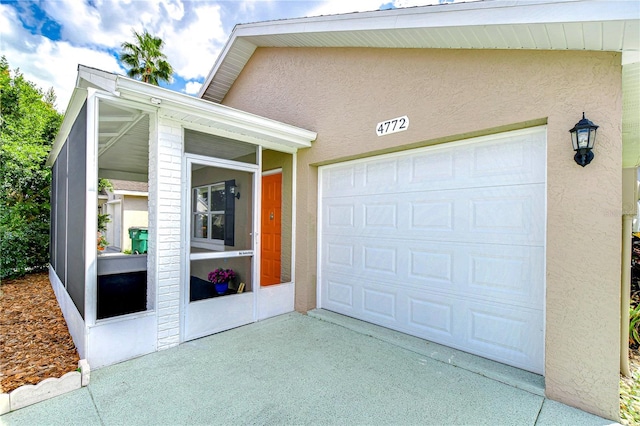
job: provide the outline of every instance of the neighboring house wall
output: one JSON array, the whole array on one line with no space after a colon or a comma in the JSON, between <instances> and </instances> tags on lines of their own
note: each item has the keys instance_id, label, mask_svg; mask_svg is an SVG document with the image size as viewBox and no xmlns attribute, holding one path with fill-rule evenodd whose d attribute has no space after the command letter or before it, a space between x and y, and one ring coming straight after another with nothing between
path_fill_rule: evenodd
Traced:
<instances>
[{"instance_id":1,"label":"neighboring house wall","mask_svg":"<svg viewBox=\"0 0 640 426\"><path fill-rule=\"evenodd\" d=\"M106 239L112 249L122 250L122 202L119 200L111 200L107 203L103 204L101 210L102 214L109 214L109 221L106 225Z\"/></svg>"},{"instance_id":2,"label":"neighboring house wall","mask_svg":"<svg viewBox=\"0 0 640 426\"><path fill-rule=\"evenodd\" d=\"M223 104L319 132L312 148L299 152L297 166L296 309L303 312L316 306L317 165L547 123L547 214L545 372L547 396L612 419L618 416L618 350L620 300L621 194L621 57L618 53L570 51L540 51L325 48L258 48L224 100ZM575 164L568 131L581 118L581 112L600 126L594 161L584 169ZM408 131L377 138L375 123L407 114L411 121Z\"/></svg>"},{"instance_id":3,"label":"neighboring house wall","mask_svg":"<svg viewBox=\"0 0 640 426\"><path fill-rule=\"evenodd\" d=\"M123 250L131 250L132 243L129 234L129 227L148 227L148 198L145 196L121 195L122 203L122 233L121 238Z\"/></svg>"},{"instance_id":4,"label":"neighboring house wall","mask_svg":"<svg viewBox=\"0 0 640 426\"><path fill-rule=\"evenodd\" d=\"M98 204L102 213L109 214L110 221L106 224L107 229L106 236L108 242L112 247L121 251L131 250L132 244L129 234L129 227L148 227L148 196L144 193L140 193L144 195L136 195L129 193L116 193L108 191L108 202L99 199Z\"/></svg>"}]
</instances>

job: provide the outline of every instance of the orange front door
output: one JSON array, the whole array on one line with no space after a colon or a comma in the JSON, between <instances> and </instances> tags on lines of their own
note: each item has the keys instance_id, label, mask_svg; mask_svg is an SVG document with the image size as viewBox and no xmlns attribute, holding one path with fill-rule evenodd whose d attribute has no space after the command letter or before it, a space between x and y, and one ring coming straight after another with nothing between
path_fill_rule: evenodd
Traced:
<instances>
[{"instance_id":1,"label":"orange front door","mask_svg":"<svg viewBox=\"0 0 640 426\"><path fill-rule=\"evenodd\" d=\"M281 204L282 192L282 173L262 176L262 200L261 223L262 232L261 243L261 277L260 284L263 286L281 283L281 234L282 208Z\"/></svg>"}]
</instances>

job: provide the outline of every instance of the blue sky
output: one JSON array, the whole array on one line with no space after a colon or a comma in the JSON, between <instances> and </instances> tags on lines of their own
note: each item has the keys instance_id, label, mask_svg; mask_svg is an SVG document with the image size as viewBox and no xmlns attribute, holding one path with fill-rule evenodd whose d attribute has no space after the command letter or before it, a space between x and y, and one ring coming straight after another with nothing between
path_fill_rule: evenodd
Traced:
<instances>
[{"instance_id":1,"label":"blue sky","mask_svg":"<svg viewBox=\"0 0 640 426\"><path fill-rule=\"evenodd\" d=\"M118 60L121 42L132 41L132 30L147 30L165 41L165 53L175 72L171 89L193 95L197 93L236 24L281 19L403 7L438 3L440 0L324 0L320 1L290 0L219 1L197 0L190 1L180 0L22 0L16 1L0 0L0 53L5 55L12 69L19 68L28 80L32 81L44 90L53 87L57 95L57 106L62 112L66 107L75 83L78 63L111 72L126 74L126 69Z\"/></svg>"}]
</instances>

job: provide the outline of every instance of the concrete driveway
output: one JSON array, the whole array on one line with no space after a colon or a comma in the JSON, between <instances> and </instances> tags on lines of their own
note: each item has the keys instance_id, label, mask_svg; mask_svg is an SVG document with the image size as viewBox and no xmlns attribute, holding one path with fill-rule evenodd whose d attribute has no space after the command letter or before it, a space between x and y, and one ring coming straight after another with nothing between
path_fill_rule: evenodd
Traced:
<instances>
[{"instance_id":1,"label":"concrete driveway","mask_svg":"<svg viewBox=\"0 0 640 426\"><path fill-rule=\"evenodd\" d=\"M480 425L606 425L615 423L544 398L541 377L448 348L325 311L312 311L309 316L292 313L183 344L177 347L91 372L90 386L1 416L0 423L10 425L181 425L204 424L361 424Z\"/></svg>"}]
</instances>

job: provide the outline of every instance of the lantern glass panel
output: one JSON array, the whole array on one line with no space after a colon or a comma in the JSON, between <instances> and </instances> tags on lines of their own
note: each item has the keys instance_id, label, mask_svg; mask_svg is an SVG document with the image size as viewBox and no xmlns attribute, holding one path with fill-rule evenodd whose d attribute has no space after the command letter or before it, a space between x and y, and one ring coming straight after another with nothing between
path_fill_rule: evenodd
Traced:
<instances>
[{"instance_id":1,"label":"lantern glass panel","mask_svg":"<svg viewBox=\"0 0 640 426\"><path fill-rule=\"evenodd\" d=\"M578 148L583 148L592 147L592 143L590 146L589 140L590 132L588 128L577 129L577 140Z\"/></svg>"},{"instance_id":2,"label":"lantern glass panel","mask_svg":"<svg viewBox=\"0 0 640 426\"><path fill-rule=\"evenodd\" d=\"M588 147L589 149L593 149L594 143L595 145L596 133L596 129L592 128L591 127L590 131Z\"/></svg>"}]
</instances>

